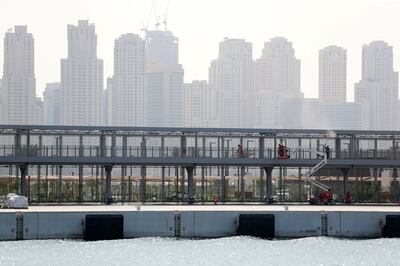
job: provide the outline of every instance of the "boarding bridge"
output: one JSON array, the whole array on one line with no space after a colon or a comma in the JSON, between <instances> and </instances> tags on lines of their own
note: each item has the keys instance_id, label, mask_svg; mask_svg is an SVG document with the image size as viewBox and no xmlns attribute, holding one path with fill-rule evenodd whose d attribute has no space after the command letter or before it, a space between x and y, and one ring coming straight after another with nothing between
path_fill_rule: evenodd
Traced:
<instances>
[{"instance_id":1,"label":"boarding bridge","mask_svg":"<svg viewBox=\"0 0 400 266\"><path fill-rule=\"evenodd\" d=\"M142 201L144 201L147 176L146 167L159 167L164 178L166 169L172 167L183 169L187 184L187 198L193 198L193 176L197 169L202 172L201 176L204 177L204 169L215 167L227 169L237 166L240 185L240 197L244 201L244 176L248 167L259 168L265 176L265 185L261 194L272 194L271 172L275 169L299 168L310 169L321 161L311 150L322 151L323 146L330 146L330 159L322 168L339 170L342 174L344 191L347 190L347 176L350 169L357 168L391 168L395 169L400 167L399 131L376 131L265 129L215 128L178 128L132 127L47 126L0 125L0 165L7 167L17 167L16 175L22 195L27 195L26 179L32 167L37 167L38 177L44 167L57 167L57 173L60 179L59 186L62 185L62 168L69 165L78 167L77 177L79 200L82 200L84 165L100 168L105 174L105 201L111 201L111 186L113 171L117 166L124 176L127 167L133 166L141 168L140 192ZM281 159L276 155L279 143L288 148L289 158ZM222 169L219 173L221 184L225 183L225 175ZM244 152L243 156L238 155L238 145L242 145ZM223 184L221 189L222 201L225 193Z\"/></svg>"}]
</instances>

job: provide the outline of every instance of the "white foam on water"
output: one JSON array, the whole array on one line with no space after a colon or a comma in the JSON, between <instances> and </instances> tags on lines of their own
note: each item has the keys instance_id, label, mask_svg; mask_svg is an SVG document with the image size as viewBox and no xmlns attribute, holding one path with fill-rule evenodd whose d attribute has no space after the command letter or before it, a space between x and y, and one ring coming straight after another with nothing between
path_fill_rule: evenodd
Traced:
<instances>
[{"instance_id":1,"label":"white foam on water","mask_svg":"<svg viewBox=\"0 0 400 266\"><path fill-rule=\"evenodd\" d=\"M48 240L14 241L0 242L0 265L152 265L268 265L400 265L400 239L347 240L322 237L287 240L276 240L272 241L246 237L230 237L217 239L197 240L162 238L143 238L109 241L84 242L71 240Z\"/></svg>"}]
</instances>

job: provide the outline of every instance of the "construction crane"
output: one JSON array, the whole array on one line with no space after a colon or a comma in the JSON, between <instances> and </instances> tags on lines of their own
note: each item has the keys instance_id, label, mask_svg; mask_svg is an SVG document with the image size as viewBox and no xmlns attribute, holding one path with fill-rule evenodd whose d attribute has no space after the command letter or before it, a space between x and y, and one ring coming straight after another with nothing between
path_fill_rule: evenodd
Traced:
<instances>
[{"instance_id":1,"label":"construction crane","mask_svg":"<svg viewBox=\"0 0 400 266\"><path fill-rule=\"evenodd\" d=\"M164 26L164 30L167 31L168 18L168 14L169 10L170 0L167 0L166 5L165 11L162 22L160 22L160 17L157 12L157 5L156 0L153 0L152 3L146 23L145 24L142 20L142 26L141 30L144 31L145 34L147 34L149 30L150 21L152 20L152 16L155 21L154 25L156 29L157 30L158 30L162 23Z\"/></svg>"}]
</instances>

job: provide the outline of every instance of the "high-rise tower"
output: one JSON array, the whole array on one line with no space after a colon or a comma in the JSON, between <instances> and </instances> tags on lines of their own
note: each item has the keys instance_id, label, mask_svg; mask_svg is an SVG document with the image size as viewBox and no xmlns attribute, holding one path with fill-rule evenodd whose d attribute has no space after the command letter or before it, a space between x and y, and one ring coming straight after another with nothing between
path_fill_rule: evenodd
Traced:
<instances>
[{"instance_id":1,"label":"high-rise tower","mask_svg":"<svg viewBox=\"0 0 400 266\"><path fill-rule=\"evenodd\" d=\"M226 39L220 43L219 54L218 59L212 61L209 70L209 76L210 88L215 96L212 103L215 104L216 126L223 127L253 127L253 119L254 115L252 109L254 105L252 75L253 71L252 50L252 44L242 39Z\"/></svg>"},{"instance_id":2,"label":"high-rise tower","mask_svg":"<svg viewBox=\"0 0 400 266\"><path fill-rule=\"evenodd\" d=\"M34 70L34 40L32 34L27 32L27 26L14 26L14 32L11 30L5 33L4 44L4 63L2 85L0 93L2 100L2 108L0 118L2 124L40 124L42 116L41 109L37 104L36 95L36 82Z\"/></svg>"},{"instance_id":3,"label":"high-rise tower","mask_svg":"<svg viewBox=\"0 0 400 266\"><path fill-rule=\"evenodd\" d=\"M158 126L179 127L183 126L183 81L184 71L178 60L178 39L172 35L170 31L148 31L146 34L146 44L147 46L145 84L147 107L147 126Z\"/></svg>"},{"instance_id":4,"label":"high-rise tower","mask_svg":"<svg viewBox=\"0 0 400 266\"><path fill-rule=\"evenodd\" d=\"M346 50L340 47L336 46L329 46L319 51L319 99L324 102L331 102L342 103L346 102L346 81L347 63L347 59Z\"/></svg>"},{"instance_id":5,"label":"high-rise tower","mask_svg":"<svg viewBox=\"0 0 400 266\"><path fill-rule=\"evenodd\" d=\"M97 37L94 24L89 24L88 20L79 20L78 26L72 25L68 25L68 57L65 59L61 59L61 81L62 103L62 124L67 125L101 125L102 121L101 116L101 100L103 88L103 61L97 58Z\"/></svg>"},{"instance_id":6,"label":"high-rise tower","mask_svg":"<svg viewBox=\"0 0 400 266\"><path fill-rule=\"evenodd\" d=\"M255 73L255 78L257 98L257 120L256 125L259 127L282 127L284 128L297 127L297 125L292 123L300 120L295 116L299 113L296 109L299 105L299 99L303 99L303 95L300 89L300 60L296 58L292 43L282 37L276 37L267 42L265 42L261 57L256 60Z\"/></svg>"},{"instance_id":7,"label":"high-rise tower","mask_svg":"<svg viewBox=\"0 0 400 266\"><path fill-rule=\"evenodd\" d=\"M108 121L109 125L118 126L143 126L145 122L145 108L146 104L145 97L144 81L145 69L145 41L137 35L131 34L125 34L115 40L114 53L114 75L112 80L113 82L110 91L107 92L110 98L109 103L112 105L108 107L111 111L111 121Z\"/></svg>"},{"instance_id":8,"label":"high-rise tower","mask_svg":"<svg viewBox=\"0 0 400 266\"><path fill-rule=\"evenodd\" d=\"M367 45L364 45L362 49L362 78L359 82L355 84L355 102L361 103L363 108L363 113L367 118L367 124L363 124L363 129L376 130L395 130L399 129L398 122L398 73L393 70L393 48L383 41L374 41Z\"/></svg>"}]
</instances>

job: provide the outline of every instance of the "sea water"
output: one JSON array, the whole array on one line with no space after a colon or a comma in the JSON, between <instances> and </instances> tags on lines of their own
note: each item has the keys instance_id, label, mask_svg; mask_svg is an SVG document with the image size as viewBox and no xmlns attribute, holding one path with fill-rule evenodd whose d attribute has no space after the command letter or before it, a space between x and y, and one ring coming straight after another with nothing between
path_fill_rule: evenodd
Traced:
<instances>
[{"instance_id":1,"label":"sea water","mask_svg":"<svg viewBox=\"0 0 400 266\"><path fill-rule=\"evenodd\" d=\"M294 239L290 240L265 240L248 237L231 237L225 238L200 240L164 238L141 238L120 240L87 242L74 240L47 240L13 241L0 242L0 265L136 265L238 265L389 265L400 265L400 239L382 239L360 240L339 239L322 237Z\"/></svg>"}]
</instances>

